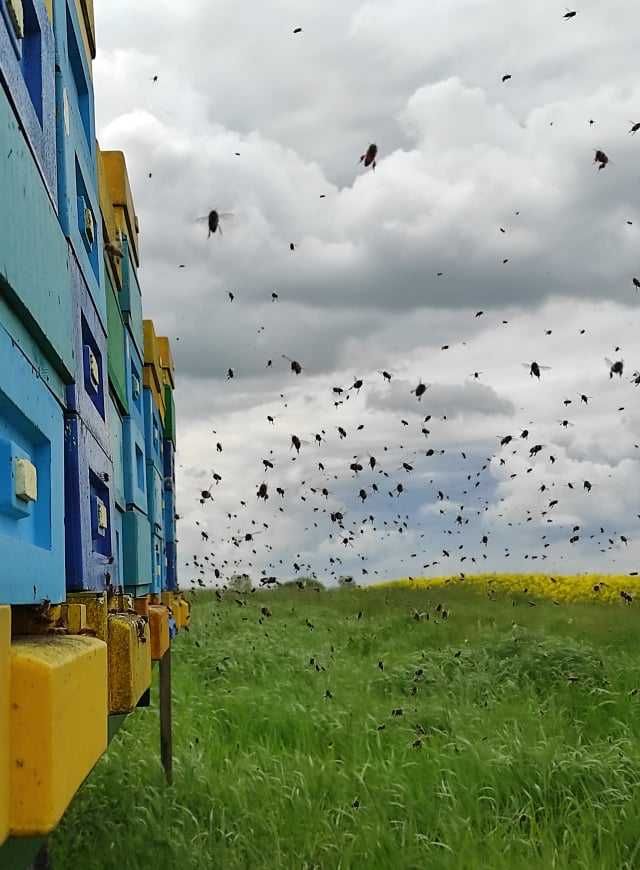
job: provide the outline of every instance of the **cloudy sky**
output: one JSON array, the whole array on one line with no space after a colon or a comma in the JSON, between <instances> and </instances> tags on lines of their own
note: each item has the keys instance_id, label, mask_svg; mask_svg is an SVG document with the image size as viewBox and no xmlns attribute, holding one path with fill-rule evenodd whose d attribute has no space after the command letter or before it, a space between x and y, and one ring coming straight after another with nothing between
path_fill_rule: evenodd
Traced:
<instances>
[{"instance_id":1,"label":"cloudy sky","mask_svg":"<svg viewBox=\"0 0 640 870\"><path fill-rule=\"evenodd\" d=\"M570 20L561 0L442 0L437 1L279 0L255 4L201 0L96 3L99 54L94 67L100 146L125 150L140 221L145 311L172 340L178 373L180 540L183 584L243 567L255 576L348 573L365 582L384 577L480 570L633 571L640 567L639 501L640 388L631 383L640 359L637 343L639 298L632 279L640 274L640 139L629 132L640 116L636 52L640 10L631 0L581 0ZM212 239L198 219L213 208L231 215ZM357 160L372 141L379 147L378 169L365 171ZM611 378L605 359L624 360L624 375ZM592 163L597 148L611 159L602 172ZM538 382L522 364L546 365ZM429 387L420 401L411 393L421 381ZM200 505L200 492L212 486L212 500ZM256 498L261 483L268 483L268 501ZM304 367L298 377L283 354ZM290 441L295 433L302 441L299 456Z\"/></svg>"}]
</instances>

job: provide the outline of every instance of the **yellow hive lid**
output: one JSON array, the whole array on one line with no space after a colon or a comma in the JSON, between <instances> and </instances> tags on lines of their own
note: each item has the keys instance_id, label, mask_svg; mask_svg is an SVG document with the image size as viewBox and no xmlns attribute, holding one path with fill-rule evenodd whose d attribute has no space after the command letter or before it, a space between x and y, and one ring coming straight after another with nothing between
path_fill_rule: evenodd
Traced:
<instances>
[{"instance_id":1,"label":"yellow hive lid","mask_svg":"<svg viewBox=\"0 0 640 870\"><path fill-rule=\"evenodd\" d=\"M102 157L103 167L105 172L109 194L115 213L115 221L119 229L127 235L134 257L136 266L139 266L139 252L138 241L139 225L134 206L124 153L120 151L102 151Z\"/></svg>"}]
</instances>

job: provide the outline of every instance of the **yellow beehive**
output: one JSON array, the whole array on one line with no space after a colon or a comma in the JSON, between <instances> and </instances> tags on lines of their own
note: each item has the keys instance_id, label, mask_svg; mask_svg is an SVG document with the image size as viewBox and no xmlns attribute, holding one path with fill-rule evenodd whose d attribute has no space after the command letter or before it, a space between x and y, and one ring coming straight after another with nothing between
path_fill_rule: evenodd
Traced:
<instances>
[{"instance_id":1,"label":"yellow beehive","mask_svg":"<svg viewBox=\"0 0 640 870\"><path fill-rule=\"evenodd\" d=\"M16 836L35 836L48 834L55 828L76 792L107 746L107 647L102 641L89 637L46 635L16 638L11 646L10 707L10 832Z\"/></svg>"},{"instance_id":2,"label":"yellow beehive","mask_svg":"<svg viewBox=\"0 0 640 870\"><path fill-rule=\"evenodd\" d=\"M9 724L10 658L11 632L11 608L3 605L0 609L0 846L9 834L9 797L10 793L9 738Z\"/></svg>"},{"instance_id":3,"label":"yellow beehive","mask_svg":"<svg viewBox=\"0 0 640 870\"><path fill-rule=\"evenodd\" d=\"M168 611L166 607L161 605L150 605L149 610L149 622L151 641L151 657L153 661L159 661L169 649L170 643Z\"/></svg>"},{"instance_id":4,"label":"yellow beehive","mask_svg":"<svg viewBox=\"0 0 640 870\"><path fill-rule=\"evenodd\" d=\"M175 367L168 337L157 337L157 344L158 346L163 385L169 386L172 390L175 389Z\"/></svg>"},{"instance_id":5,"label":"yellow beehive","mask_svg":"<svg viewBox=\"0 0 640 870\"><path fill-rule=\"evenodd\" d=\"M153 321L144 319L143 323L144 335L144 372L143 377L144 385L151 390L156 406L164 423L166 410L159 342L155 332Z\"/></svg>"},{"instance_id":6,"label":"yellow beehive","mask_svg":"<svg viewBox=\"0 0 640 870\"><path fill-rule=\"evenodd\" d=\"M180 597L177 602L177 609L180 615L179 622L179 626L181 629L190 628L191 610L189 603Z\"/></svg>"},{"instance_id":7,"label":"yellow beehive","mask_svg":"<svg viewBox=\"0 0 640 870\"><path fill-rule=\"evenodd\" d=\"M101 151L103 169L105 173L109 194L114 211L116 229L127 237L136 266L139 266L139 228L138 219L135 211L124 154L120 151Z\"/></svg>"},{"instance_id":8,"label":"yellow beehive","mask_svg":"<svg viewBox=\"0 0 640 870\"><path fill-rule=\"evenodd\" d=\"M96 637L105 642L107 641L107 621L108 605L106 593L84 592L79 593L69 593L67 602L80 604L84 606L85 610L85 625Z\"/></svg>"},{"instance_id":9,"label":"yellow beehive","mask_svg":"<svg viewBox=\"0 0 640 870\"><path fill-rule=\"evenodd\" d=\"M109 712L113 714L122 714L132 712L142 695L149 687L151 682L151 649L149 625L143 617L129 613L110 613L108 619Z\"/></svg>"},{"instance_id":10,"label":"yellow beehive","mask_svg":"<svg viewBox=\"0 0 640 870\"><path fill-rule=\"evenodd\" d=\"M104 230L104 243L114 246L116 250L121 250L121 245L117 237L116 215L113 206L103 158L103 153L98 146L97 155L97 163L99 198ZM109 259L116 279L117 289L122 288L122 260L116 255L110 255Z\"/></svg>"}]
</instances>

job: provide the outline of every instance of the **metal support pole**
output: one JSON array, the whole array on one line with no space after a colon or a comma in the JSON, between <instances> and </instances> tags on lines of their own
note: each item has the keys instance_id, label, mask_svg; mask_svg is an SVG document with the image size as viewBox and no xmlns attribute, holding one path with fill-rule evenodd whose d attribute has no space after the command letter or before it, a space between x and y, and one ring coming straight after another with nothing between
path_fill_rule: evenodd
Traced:
<instances>
[{"instance_id":1,"label":"metal support pole","mask_svg":"<svg viewBox=\"0 0 640 870\"><path fill-rule=\"evenodd\" d=\"M159 694L161 759L168 785L172 785L172 709L171 686L171 646L160 660L159 669Z\"/></svg>"}]
</instances>

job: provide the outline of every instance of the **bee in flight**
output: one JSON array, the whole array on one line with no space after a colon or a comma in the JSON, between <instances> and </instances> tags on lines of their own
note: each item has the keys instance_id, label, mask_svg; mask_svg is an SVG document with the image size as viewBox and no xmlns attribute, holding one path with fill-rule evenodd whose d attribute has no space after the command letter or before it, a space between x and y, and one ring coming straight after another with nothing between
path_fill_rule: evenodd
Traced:
<instances>
[{"instance_id":1,"label":"bee in flight","mask_svg":"<svg viewBox=\"0 0 640 870\"><path fill-rule=\"evenodd\" d=\"M364 168L368 168L370 165L374 171L376 167L376 161L378 150L377 144L370 144L365 153L361 155L359 162L364 164Z\"/></svg>"},{"instance_id":2,"label":"bee in flight","mask_svg":"<svg viewBox=\"0 0 640 870\"><path fill-rule=\"evenodd\" d=\"M197 222L207 222L208 226L208 238L209 238L218 231L221 235L223 234L222 230L221 219L232 217L232 213L221 213L214 209L213 209L204 217L197 218Z\"/></svg>"}]
</instances>

